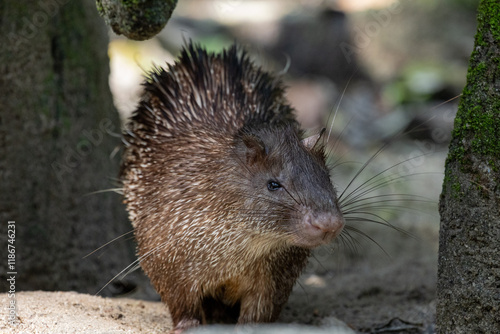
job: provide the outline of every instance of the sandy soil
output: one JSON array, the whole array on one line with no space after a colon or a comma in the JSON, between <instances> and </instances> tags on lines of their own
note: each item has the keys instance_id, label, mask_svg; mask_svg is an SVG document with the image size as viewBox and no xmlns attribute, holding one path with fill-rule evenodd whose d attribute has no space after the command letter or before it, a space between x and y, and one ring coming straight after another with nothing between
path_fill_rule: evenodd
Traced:
<instances>
[{"instance_id":1,"label":"sandy soil","mask_svg":"<svg viewBox=\"0 0 500 334\"><path fill-rule=\"evenodd\" d=\"M3 321L0 326L0 332L6 334L26 334L30 333L43 334L67 334L76 333L80 334L115 333L168 333L172 327L166 306L160 302L150 302L126 298L106 298L71 292L58 292L33 291L16 293L16 298L18 309L17 323L13 325ZM326 333L326 329L319 329L311 327L278 325L269 326L252 326L238 331L245 333L305 333ZM331 321L328 333L349 334L355 333L342 323ZM200 333L234 333L234 327L224 326L198 329L193 332ZM7 305L8 295L3 293L0 297L3 305ZM5 307L0 312L2 319L7 319L8 315Z\"/></svg>"},{"instance_id":2,"label":"sandy soil","mask_svg":"<svg viewBox=\"0 0 500 334\"><path fill-rule=\"evenodd\" d=\"M7 324L3 320L0 326L0 333L17 333L21 334L28 333L89 333L163 333L168 331L171 325L166 307L160 303L129 299L105 298L72 292L51 292L36 291L32 292L18 292L16 296L19 324L14 326ZM3 306L7 304L7 295L3 293L0 297ZM6 308L2 308L1 313L2 320L7 318Z\"/></svg>"}]
</instances>

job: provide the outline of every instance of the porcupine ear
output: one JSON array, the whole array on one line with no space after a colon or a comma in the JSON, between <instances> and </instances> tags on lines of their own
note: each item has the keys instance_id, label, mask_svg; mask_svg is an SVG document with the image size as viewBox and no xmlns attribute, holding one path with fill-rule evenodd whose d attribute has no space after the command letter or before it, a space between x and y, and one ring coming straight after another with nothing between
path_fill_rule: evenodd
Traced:
<instances>
[{"instance_id":1,"label":"porcupine ear","mask_svg":"<svg viewBox=\"0 0 500 334\"><path fill-rule=\"evenodd\" d=\"M241 139L244 145L244 156L245 160L248 165L252 165L261 161L265 158L266 154L266 150L265 145L261 139L253 135L247 134L249 135L244 135Z\"/></svg>"},{"instance_id":2,"label":"porcupine ear","mask_svg":"<svg viewBox=\"0 0 500 334\"><path fill-rule=\"evenodd\" d=\"M320 139L324 133L326 129L324 127L318 134L310 136L301 140L302 143L305 147L306 149L311 150L313 149Z\"/></svg>"}]
</instances>

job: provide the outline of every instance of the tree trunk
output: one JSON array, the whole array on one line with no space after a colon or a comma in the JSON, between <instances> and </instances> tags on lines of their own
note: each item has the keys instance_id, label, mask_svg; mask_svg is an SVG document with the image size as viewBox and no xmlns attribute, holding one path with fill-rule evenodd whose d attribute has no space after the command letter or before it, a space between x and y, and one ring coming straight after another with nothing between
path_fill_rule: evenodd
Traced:
<instances>
[{"instance_id":1,"label":"tree trunk","mask_svg":"<svg viewBox=\"0 0 500 334\"><path fill-rule=\"evenodd\" d=\"M439 256L438 284L437 323L439 333L500 333L500 75L500 2L496 0L481 0L478 11L478 29L475 39L475 47L471 56L466 87L464 89L455 122L452 140L446 165L445 178L440 203L441 222Z\"/></svg>"},{"instance_id":2,"label":"tree trunk","mask_svg":"<svg viewBox=\"0 0 500 334\"><path fill-rule=\"evenodd\" d=\"M95 194L91 192L117 187L113 183L118 174L119 154L111 159L111 152L120 145L119 139L109 135L121 133L118 116L113 107L108 84L107 32L93 1L42 0L34 2L2 0L0 4L0 44L2 49L0 55L0 215L2 258L0 262L0 270L4 283L6 272L15 272L15 290L72 290L95 293L112 277L132 261L133 255L130 245L118 242L110 246L103 256L83 257L108 241L130 230L120 196L110 192ZM15 246L14 268L7 268L7 241ZM7 221L15 221L15 238L7 234Z\"/></svg>"}]
</instances>

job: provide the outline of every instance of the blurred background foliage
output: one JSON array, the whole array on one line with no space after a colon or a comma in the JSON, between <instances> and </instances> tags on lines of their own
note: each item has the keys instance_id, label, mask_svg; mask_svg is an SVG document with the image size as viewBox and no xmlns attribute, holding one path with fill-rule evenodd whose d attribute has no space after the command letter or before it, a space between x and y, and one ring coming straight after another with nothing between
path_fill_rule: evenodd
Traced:
<instances>
[{"instance_id":1,"label":"blurred background foliage","mask_svg":"<svg viewBox=\"0 0 500 334\"><path fill-rule=\"evenodd\" d=\"M477 0L443 1L371 0L355 1L340 0L320 1L283 1L221 0L217 1L183 0L178 3L172 18L160 34L151 40L144 42L131 41L113 34L109 50L112 71L111 85L117 107L125 118L134 109L141 91L140 85L146 72L155 64L161 65L174 60L185 40L192 39L212 51L218 51L236 41L247 49L256 63L271 71L282 73L289 88L288 97L297 110L298 116L306 128L323 126L343 91L346 90L339 108L346 114L334 130L341 131L349 119L359 117L351 122L361 126L351 125L351 131L344 139L361 146L392 133L387 133L387 121L393 122L390 127L399 129L411 123L416 117L435 118L436 113L428 113L429 109L459 95L465 82L468 58L472 50ZM366 129L365 125L397 112L402 113L402 117L388 117L382 130L372 126ZM440 109L456 108L457 99Z\"/></svg>"}]
</instances>

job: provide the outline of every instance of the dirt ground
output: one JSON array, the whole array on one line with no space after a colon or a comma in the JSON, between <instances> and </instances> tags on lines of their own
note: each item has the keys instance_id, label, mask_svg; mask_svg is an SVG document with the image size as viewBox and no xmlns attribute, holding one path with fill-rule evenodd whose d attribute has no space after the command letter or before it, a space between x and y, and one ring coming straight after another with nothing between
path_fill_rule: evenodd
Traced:
<instances>
[{"instance_id":1,"label":"dirt ground","mask_svg":"<svg viewBox=\"0 0 500 334\"><path fill-rule=\"evenodd\" d=\"M394 240L381 234L385 233L379 231L369 234L386 248L393 248L392 259L374 247L369 245L370 250L356 258L345 259L340 269L327 266L339 266L335 261L327 262L319 261L327 268L303 276L291 297L287 306L281 317L284 322L297 322L322 326L327 325L330 318L335 317L341 320L360 333L435 333L434 325L437 264L436 236L429 236L429 232L419 240L397 235L402 240Z\"/></svg>"}]
</instances>

